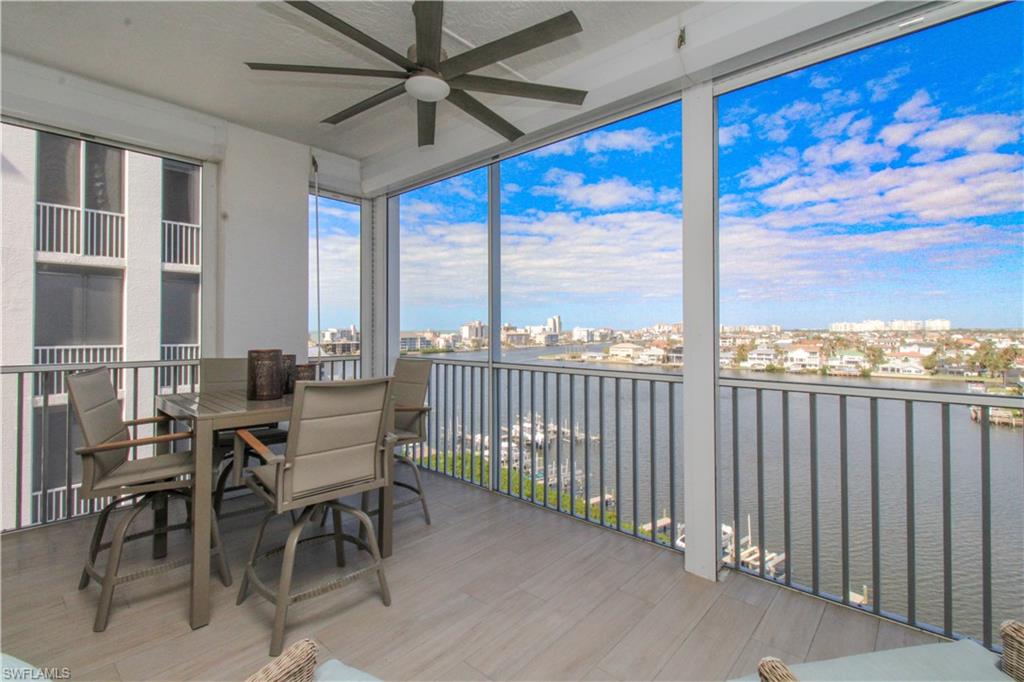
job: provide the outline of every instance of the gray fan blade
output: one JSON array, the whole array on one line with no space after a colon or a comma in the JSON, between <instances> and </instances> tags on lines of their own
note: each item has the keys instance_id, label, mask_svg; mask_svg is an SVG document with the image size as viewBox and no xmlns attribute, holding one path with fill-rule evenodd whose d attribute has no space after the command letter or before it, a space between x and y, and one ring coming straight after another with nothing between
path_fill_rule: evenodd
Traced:
<instances>
[{"instance_id":1,"label":"gray fan blade","mask_svg":"<svg viewBox=\"0 0 1024 682\"><path fill-rule=\"evenodd\" d=\"M574 13L570 11L558 16L491 42L477 47L450 58L441 64L441 72L447 80L455 77L575 34L582 31L582 26Z\"/></svg>"},{"instance_id":2,"label":"gray fan blade","mask_svg":"<svg viewBox=\"0 0 1024 682\"><path fill-rule=\"evenodd\" d=\"M309 73L358 76L405 79L409 76L408 72L341 67L306 65L296 65L246 62L247 66L253 70L263 71L286 72Z\"/></svg>"},{"instance_id":3,"label":"gray fan blade","mask_svg":"<svg viewBox=\"0 0 1024 682\"><path fill-rule=\"evenodd\" d=\"M523 136L524 133L464 91L452 89L447 98L451 102L470 115L511 141Z\"/></svg>"},{"instance_id":4,"label":"gray fan blade","mask_svg":"<svg viewBox=\"0 0 1024 682\"><path fill-rule=\"evenodd\" d=\"M405 92L405 83L399 83L360 102L327 118L322 121L324 123L336 124L351 117L402 94Z\"/></svg>"},{"instance_id":5,"label":"gray fan blade","mask_svg":"<svg viewBox=\"0 0 1024 682\"><path fill-rule=\"evenodd\" d=\"M549 101L581 105L588 93L581 90L503 79L471 75L463 75L448 81L451 87L464 90L482 92Z\"/></svg>"},{"instance_id":6,"label":"gray fan blade","mask_svg":"<svg viewBox=\"0 0 1024 682\"><path fill-rule=\"evenodd\" d=\"M416 65L403 55L395 51L342 20L310 2L294 0L289 0L288 4L335 30L401 67L405 69L415 69Z\"/></svg>"},{"instance_id":7,"label":"gray fan blade","mask_svg":"<svg viewBox=\"0 0 1024 682\"><path fill-rule=\"evenodd\" d=\"M435 0L417 0L413 4L416 32L416 56L419 64L433 71L438 71L440 60L442 33L443 11L443 3Z\"/></svg>"},{"instance_id":8,"label":"gray fan blade","mask_svg":"<svg viewBox=\"0 0 1024 682\"><path fill-rule=\"evenodd\" d=\"M436 112L437 102L417 101L417 121L418 143L418 147L433 145L435 138Z\"/></svg>"}]
</instances>

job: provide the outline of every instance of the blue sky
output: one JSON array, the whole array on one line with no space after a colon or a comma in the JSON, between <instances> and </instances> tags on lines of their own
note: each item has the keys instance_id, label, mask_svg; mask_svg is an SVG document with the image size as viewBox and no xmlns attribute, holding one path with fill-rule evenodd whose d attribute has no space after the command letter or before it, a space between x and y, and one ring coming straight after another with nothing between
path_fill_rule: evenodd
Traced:
<instances>
[{"instance_id":1,"label":"blue sky","mask_svg":"<svg viewBox=\"0 0 1024 682\"><path fill-rule=\"evenodd\" d=\"M723 324L777 323L789 327L822 327L836 320L948 318L958 326L1023 327L1024 323L1024 149L1022 142L1024 5L1011 3L726 94L719 99L720 315ZM519 325L542 323L547 316L561 313L565 325L631 328L682 319L680 104L675 102L502 163L502 304L504 321ZM486 169L480 169L401 196L401 316L403 329L452 329L470 319L486 319Z\"/></svg>"},{"instance_id":2,"label":"blue sky","mask_svg":"<svg viewBox=\"0 0 1024 682\"><path fill-rule=\"evenodd\" d=\"M320 296L322 328L337 327L347 327L352 324L359 325L359 275L360 209L358 205L323 197L319 198L320 258ZM317 330L317 271L314 196L309 196L309 296L308 325L310 330Z\"/></svg>"}]
</instances>

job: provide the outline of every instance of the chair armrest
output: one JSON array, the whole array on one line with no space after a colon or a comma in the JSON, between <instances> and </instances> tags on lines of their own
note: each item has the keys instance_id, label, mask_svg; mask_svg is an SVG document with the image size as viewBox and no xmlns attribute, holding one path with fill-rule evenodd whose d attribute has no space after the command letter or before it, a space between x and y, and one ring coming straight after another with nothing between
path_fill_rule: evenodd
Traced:
<instances>
[{"instance_id":1,"label":"chair armrest","mask_svg":"<svg viewBox=\"0 0 1024 682\"><path fill-rule=\"evenodd\" d=\"M100 452L130 448L146 445L163 443L190 438L194 435L187 431L136 439L132 439L120 441L113 441L92 446L85 446L75 449L76 453L80 455L89 455Z\"/></svg>"},{"instance_id":2,"label":"chair armrest","mask_svg":"<svg viewBox=\"0 0 1024 682\"><path fill-rule=\"evenodd\" d=\"M256 455L266 463L272 463L285 460L284 458L271 451L267 445L266 445L247 429L237 429L234 434L242 439L244 443L250 447Z\"/></svg>"},{"instance_id":3,"label":"chair armrest","mask_svg":"<svg viewBox=\"0 0 1024 682\"><path fill-rule=\"evenodd\" d=\"M247 678L246 682L294 682L312 680L316 669L318 648L316 643L310 639L302 639L289 647L279 656L251 676Z\"/></svg>"},{"instance_id":4,"label":"chair armrest","mask_svg":"<svg viewBox=\"0 0 1024 682\"><path fill-rule=\"evenodd\" d=\"M393 409L397 412L414 412L427 413L431 411L431 406L416 406L396 405Z\"/></svg>"},{"instance_id":5,"label":"chair armrest","mask_svg":"<svg viewBox=\"0 0 1024 682\"><path fill-rule=\"evenodd\" d=\"M760 660L757 669L758 675L761 682L798 682L796 677L783 661L774 657L765 657Z\"/></svg>"},{"instance_id":6,"label":"chair armrest","mask_svg":"<svg viewBox=\"0 0 1024 682\"><path fill-rule=\"evenodd\" d=\"M397 435L389 432L385 434L383 443L381 446L381 451L385 453L389 453L393 451L396 446L398 439Z\"/></svg>"},{"instance_id":7,"label":"chair armrest","mask_svg":"<svg viewBox=\"0 0 1024 682\"><path fill-rule=\"evenodd\" d=\"M159 415L155 416L130 420L123 422L127 426L133 426L157 423L160 423L172 421L170 417L166 415Z\"/></svg>"}]
</instances>

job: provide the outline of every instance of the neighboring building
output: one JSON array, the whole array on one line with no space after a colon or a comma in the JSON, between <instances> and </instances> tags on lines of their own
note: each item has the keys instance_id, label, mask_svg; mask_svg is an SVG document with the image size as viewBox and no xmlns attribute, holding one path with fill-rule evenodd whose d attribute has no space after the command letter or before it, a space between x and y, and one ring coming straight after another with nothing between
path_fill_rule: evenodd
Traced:
<instances>
[{"instance_id":1,"label":"neighboring building","mask_svg":"<svg viewBox=\"0 0 1024 682\"><path fill-rule=\"evenodd\" d=\"M413 352L421 350L433 348L434 346L433 339L427 336L420 334L401 334L399 340L400 352Z\"/></svg>"},{"instance_id":2,"label":"neighboring building","mask_svg":"<svg viewBox=\"0 0 1024 682\"><path fill-rule=\"evenodd\" d=\"M534 344L546 346L556 346L559 342L559 334L552 332L541 332L543 333L534 334L532 340Z\"/></svg>"},{"instance_id":3,"label":"neighboring building","mask_svg":"<svg viewBox=\"0 0 1024 682\"><path fill-rule=\"evenodd\" d=\"M629 342L624 342L615 344L609 347L608 352L609 357L619 359L631 360L644 350L643 346Z\"/></svg>"},{"instance_id":4,"label":"neighboring building","mask_svg":"<svg viewBox=\"0 0 1024 682\"><path fill-rule=\"evenodd\" d=\"M475 320L464 325L460 329L460 336L462 341L469 342L486 339L488 326L479 320Z\"/></svg>"},{"instance_id":5,"label":"neighboring building","mask_svg":"<svg viewBox=\"0 0 1024 682\"><path fill-rule=\"evenodd\" d=\"M951 324L950 320L944 319L933 319L924 321L924 329L927 331L949 331L951 328Z\"/></svg>"},{"instance_id":6,"label":"neighboring building","mask_svg":"<svg viewBox=\"0 0 1024 682\"><path fill-rule=\"evenodd\" d=\"M560 315L554 315L556 316L549 317L546 322L546 326L549 331L556 334L562 334L562 321Z\"/></svg>"},{"instance_id":7,"label":"neighboring building","mask_svg":"<svg viewBox=\"0 0 1024 682\"><path fill-rule=\"evenodd\" d=\"M502 335L502 343L506 345L515 346L525 346L529 345L532 337L531 333L528 331L510 330L503 330Z\"/></svg>"},{"instance_id":8,"label":"neighboring building","mask_svg":"<svg viewBox=\"0 0 1024 682\"><path fill-rule=\"evenodd\" d=\"M667 354L664 349L657 347L650 347L640 351L634 356L634 364L646 365L663 364L666 360Z\"/></svg>"},{"instance_id":9,"label":"neighboring building","mask_svg":"<svg viewBox=\"0 0 1024 682\"><path fill-rule=\"evenodd\" d=\"M582 343L590 343L595 341L595 330L591 328L577 327L573 328L571 337L573 342Z\"/></svg>"},{"instance_id":10,"label":"neighboring building","mask_svg":"<svg viewBox=\"0 0 1024 682\"><path fill-rule=\"evenodd\" d=\"M199 166L6 123L3 128L4 287L17 286L19 304L3 306L1 363L5 365L89 363L195 359L199 358L202 239ZM69 432L66 389L63 380L57 378L35 387L31 408L36 425L28 436L32 452L26 459L23 488L34 492L24 497L23 517L39 520L61 517L69 504L81 512L88 503L77 500L77 482L68 495L64 460ZM152 394L175 383L187 387L196 377L195 372L167 367L156 373L139 371L136 383L119 375L119 394L126 403L138 404L140 417L152 415ZM14 448L15 433L3 436L2 449ZM72 482L80 478L78 457L72 459ZM4 409L14 411L14 394L4 397ZM42 397L45 392L47 409L44 421Z\"/></svg>"},{"instance_id":11,"label":"neighboring building","mask_svg":"<svg viewBox=\"0 0 1024 682\"><path fill-rule=\"evenodd\" d=\"M806 371L818 371L821 367L821 356L820 349L815 346L801 346L797 345L788 349L785 354L784 366L787 371L803 372Z\"/></svg>"}]
</instances>

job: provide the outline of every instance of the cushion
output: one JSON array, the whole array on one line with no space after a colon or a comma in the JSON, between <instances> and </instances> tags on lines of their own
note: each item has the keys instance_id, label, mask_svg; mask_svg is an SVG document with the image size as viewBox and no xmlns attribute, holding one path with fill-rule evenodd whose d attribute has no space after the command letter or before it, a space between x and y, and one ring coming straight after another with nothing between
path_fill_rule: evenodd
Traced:
<instances>
[{"instance_id":1,"label":"cushion","mask_svg":"<svg viewBox=\"0 0 1024 682\"><path fill-rule=\"evenodd\" d=\"M1003 681L1011 679L999 669L999 656L971 640L965 639L959 641L900 648L789 666L795 677L803 682L826 681L880 681L987 681L996 680ZM742 679L757 680L757 674Z\"/></svg>"},{"instance_id":2,"label":"cushion","mask_svg":"<svg viewBox=\"0 0 1024 682\"><path fill-rule=\"evenodd\" d=\"M336 659L329 659L318 666L314 674L314 682L374 682L379 679L365 672L349 666Z\"/></svg>"}]
</instances>

